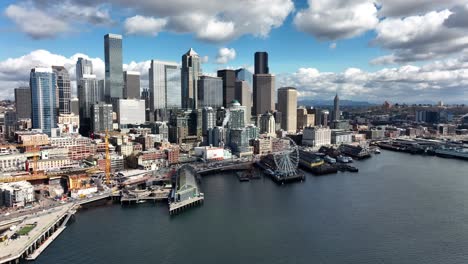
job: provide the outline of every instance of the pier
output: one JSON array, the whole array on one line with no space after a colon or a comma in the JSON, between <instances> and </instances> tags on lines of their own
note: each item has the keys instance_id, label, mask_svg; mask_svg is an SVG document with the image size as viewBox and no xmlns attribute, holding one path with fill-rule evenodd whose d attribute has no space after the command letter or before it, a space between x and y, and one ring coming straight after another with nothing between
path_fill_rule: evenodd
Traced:
<instances>
[{"instance_id":1,"label":"pier","mask_svg":"<svg viewBox=\"0 0 468 264\"><path fill-rule=\"evenodd\" d=\"M0 263L19 263L21 259L32 260L37 258L43 251L66 227L66 225L71 217L76 212L77 204L66 204L65 205L54 208L26 217L13 229L9 230L5 233L9 238L0 244Z\"/></svg>"},{"instance_id":2,"label":"pier","mask_svg":"<svg viewBox=\"0 0 468 264\"><path fill-rule=\"evenodd\" d=\"M169 200L169 210L170 216L181 212L188 208L203 204L204 199L204 195L200 191L199 184L198 186L197 179L198 173L191 165L185 165L180 167L175 176L175 183L171 192L171 196Z\"/></svg>"}]
</instances>

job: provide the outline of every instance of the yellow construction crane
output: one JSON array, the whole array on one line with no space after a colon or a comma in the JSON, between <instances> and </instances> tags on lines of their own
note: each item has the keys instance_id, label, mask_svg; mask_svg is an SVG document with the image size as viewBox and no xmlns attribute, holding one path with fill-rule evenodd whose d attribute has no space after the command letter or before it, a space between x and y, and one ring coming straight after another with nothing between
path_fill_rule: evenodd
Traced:
<instances>
[{"instance_id":1,"label":"yellow construction crane","mask_svg":"<svg viewBox=\"0 0 468 264\"><path fill-rule=\"evenodd\" d=\"M108 130L106 128L105 141L105 159L106 163L105 170L106 183L109 187L111 183L111 162L109 150L109 149Z\"/></svg>"}]
</instances>

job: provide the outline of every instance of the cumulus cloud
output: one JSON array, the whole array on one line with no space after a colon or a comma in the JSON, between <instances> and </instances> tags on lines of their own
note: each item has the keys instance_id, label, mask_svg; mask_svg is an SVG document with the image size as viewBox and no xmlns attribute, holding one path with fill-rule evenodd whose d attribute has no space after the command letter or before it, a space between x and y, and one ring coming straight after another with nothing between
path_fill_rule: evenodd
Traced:
<instances>
[{"instance_id":1,"label":"cumulus cloud","mask_svg":"<svg viewBox=\"0 0 468 264\"><path fill-rule=\"evenodd\" d=\"M457 28L447 28L444 24L451 15L452 11L446 10L430 12L424 15L401 18L388 18L380 22L376 29L376 38L372 43L394 52L393 53L375 59L371 62L375 64L404 63L413 61L439 59L460 52L468 48L468 37L465 31Z\"/></svg>"},{"instance_id":2,"label":"cumulus cloud","mask_svg":"<svg viewBox=\"0 0 468 264\"><path fill-rule=\"evenodd\" d=\"M167 19L157 19L150 17L146 17L138 15L126 19L124 23L124 27L126 34L138 34L143 35L156 36L159 32L163 30L167 23Z\"/></svg>"},{"instance_id":3,"label":"cumulus cloud","mask_svg":"<svg viewBox=\"0 0 468 264\"><path fill-rule=\"evenodd\" d=\"M358 36L369 30L373 29L377 25L379 21L377 17L377 9L372 0L333 1L325 0L308 0L308 8L299 11L294 18L294 23L299 30L310 34L319 39L329 40L344 39Z\"/></svg>"},{"instance_id":4,"label":"cumulus cloud","mask_svg":"<svg viewBox=\"0 0 468 264\"><path fill-rule=\"evenodd\" d=\"M285 86L293 86L297 88L302 96L298 100L313 98L328 99L332 98L337 90L342 98L358 100L366 100L380 103L386 100L411 103L430 100L435 101L440 99L453 102L460 102L468 93L468 63L464 58L432 62L421 67L408 65L395 68L387 68L374 72L368 72L355 68L350 68L340 73L322 72L314 68L301 68L291 74L282 74L278 76L278 87Z\"/></svg>"},{"instance_id":5,"label":"cumulus cloud","mask_svg":"<svg viewBox=\"0 0 468 264\"><path fill-rule=\"evenodd\" d=\"M463 6L457 6L451 9L452 13L449 17L445 20L444 25L450 28L468 28L468 4L467 4Z\"/></svg>"},{"instance_id":6,"label":"cumulus cloud","mask_svg":"<svg viewBox=\"0 0 468 264\"><path fill-rule=\"evenodd\" d=\"M236 52L234 48L220 48L218 51L218 53L216 59L216 63L221 64L225 64L232 60L234 60L236 57Z\"/></svg>"},{"instance_id":7,"label":"cumulus cloud","mask_svg":"<svg viewBox=\"0 0 468 264\"><path fill-rule=\"evenodd\" d=\"M5 15L14 22L19 29L26 34L32 38L35 39L53 38L58 34L69 31L70 29L68 24L57 18L50 17L42 11L34 8L30 9L25 8L17 5L9 5L5 11Z\"/></svg>"},{"instance_id":8,"label":"cumulus cloud","mask_svg":"<svg viewBox=\"0 0 468 264\"><path fill-rule=\"evenodd\" d=\"M466 0L442 0L438 1L418 0L377 0L376 3L380 7L379 14L380 17L405 17L415 15L421 15L431 11L447 9L452 8L453 6L466 4Z\"/></svg>"}]
</instances>

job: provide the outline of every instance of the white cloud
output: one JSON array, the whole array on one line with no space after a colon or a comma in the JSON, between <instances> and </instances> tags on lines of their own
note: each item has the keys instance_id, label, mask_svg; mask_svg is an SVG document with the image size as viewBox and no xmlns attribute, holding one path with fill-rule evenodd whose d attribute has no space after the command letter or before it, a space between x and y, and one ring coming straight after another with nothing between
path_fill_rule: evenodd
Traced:
<instances>
[{"instance_id":1,"label":"white cloud","mask_svg":"<svg viewBox=\"0 0 468 264\"><path fill-rule=\"evenodd\" d=\"M460 102L465 99L468 92L468 61L463 58L432 62L421 67L407 65L396 68L387 68L374 72L368 72L355 68L348 68L343 73L322 72L314 68L300 68L293 74L279 74L278 79L278 87L285 86L295 86L301 94L300 100L313 98L324 99L331 99L337 90L342 98L358 100L366 100L380 103L386 100L397 102L414 102L442 100L452 102Z\"/></svg>"},{"instance_id":2,"label":"white cloud","mask_svg":"<svg viewBox=\"0 0 468 264\"><path fill-rule=\"evenodd\" d=\"M332 50L336 49L337 45L337 44L338 43L334 42L329 45L329 49L333 49Z\"/></svg>"},{"instance_id":3,"label":"white cloud","mask_svg":"<svg viewBox=\"0 0 468 264\"><path fill-rule=\"evenodd\" d=\"M69 31L70 29L67 23L66 23L60 19L54 18L49 16L45 13L40 10L32 8L33 9L29 9L16 5L9 5L5 11L5 15L15 23L20 30L32 38L37 39L52 38L61 33Z\"/></svg>"},{"instance_id":4,"label":"white cloud","mask_svg":"<svg viewBox=\"0 0 468 264\"><path fill-rule=\"evenodd\" d=\"M404 18L388 18L379 23L376 29L377 35L373 43L393 52L392 54L373 59L372 63L377 64L400 63L404 63L412 61L427 60L444 58L451 54L455 54L468 48L468 37L463 29L455 28L447 28L444 24L447 19L451 16L452 12L448 10L437 11L433 11L421 16L412 16Z\"/></svg>"},{"instance_id":5,"label":"white cloud","mask_svg":"<svg viewBox=\"0 0 468 264\"><path fill-rule=\"evenodd\" d=\"M157 19L150 17L145 17L138 15L131 17L126 19L124 23L124 27L126 34L137 34L155 36L161 31L163 30L167 23L167 19Z\"/></svg>"},{"instance_id":6,"label":"white cloud","mask_svg":"<svg viewBox=\"0 0 468 264\"><path fill-rule=\"evenodd\" d=\"M379 16L384 17L405 17L415 15L421 15L431 11L447 9L457 5L461 5L466 4L466 0L437 0L433 1L427 0L377 0L376 2L381 8L379 11Z\"/></svg>"},{"instance_id":7,"label":"white cloud","mask_svg":"<svg viewBox=\"0 0 468 264\"><path fill-rule=\"evenodd\" d=\"M234 60L236 57L236 52L234 48L220 48L218 51L218 53L216 59L216 63L221 64L225 64L232 60Z\"/></svg>"},{"instance_id":8,"label":"white cloud","mask_svg":"<svg viewBox=\"0 0 468 264\"><path fill-rule=\"evenodd\" d=\"M205 64L209 62L209 57L205 55L206 56L200 56L200 62L203 64Z\"/></svg>"},{"instance_id":9,"label":"white cloud","mask_svg":"<svg viewBox=\"0 0 468 264\"><path fill-rule=\"evenodd\" d=\"M371 0L334 1L326 0L308 0L308 8L298 12L294 19L294 23L299 30L310 34L319 39L329 40L344 39L358 36L369 30L373 29L378 24L377 9Z\"/></svg>"}]
</instances>

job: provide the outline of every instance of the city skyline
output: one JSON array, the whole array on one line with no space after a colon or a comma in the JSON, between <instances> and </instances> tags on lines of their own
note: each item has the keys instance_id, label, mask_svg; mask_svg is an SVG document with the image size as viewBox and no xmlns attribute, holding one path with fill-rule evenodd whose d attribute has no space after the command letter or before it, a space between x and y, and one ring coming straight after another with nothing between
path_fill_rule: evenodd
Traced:
<instances>
[{"instance_id":1,"label":"city skyline","mask_svg":"<svg viewBox=\"0 0 468 264\"><path fill-rule=\"evenodd\" d=\"M276 0L267 5L262 0L248 5L256 5L266 18L248 11L242 19L258 23L251 27L244 27L232 13L240 8L238 4L228 2L226 6L192 7L206 17L208 25L195 24L188 28L175 28L177 17L186 18L188 22L193 16L162 1L143 1L140 7L129 8L127 13L121 11L127 7L126 1L119 1L120 6L110 1L101 1L96 5L88 5L83 1L74 0L61 4L55 1L41 1L42 5L21 1L5 1L0 7L4 14L0 19L0 24L5 29L0 46L0 98L13 99L13 89L27 84L29 70L37 66L64 66L69 70L73 93L76 97L75 73L70 71L78 57L91 58L98 79L104 79L104 53L102 45L102 36L108 33L123 34L123 70L140 72L142 79L142 88L147 87L149 62L153 59L167 61L179 61L180 56L190 48L194 48L199 54L204 74L215 74L218 69L246 67L253 72L254 67L253 54L257 51L268 51L270 72L277 76L276 87L291 86L298 88L298 100L332 98L337 91L343 100L355 100L381 103L385 100L396 102L436 102L440 100L450 103L466 103L468 80L466 58L468 41L463 33L468 25L461 18L468 8L464 2L455 0L442 3L414 2L405 3L382 0L374 5L371 1L353 1L340 5L335 1L317 1L311 4L303 1ZM43 18L42 28L24 25L25 16ZM59 10L69 13L81 7L83 12L75 12L75 23L69 18L57 20ZM167 13L155 12L152 18L142 8L147 8L150 12L157 8ZM324 23L316 23L314 15L320 17ZM273 7L282 7L281 12L272 12ZM226 15L221 19L217 17L221 13ZM17 49L8 48L17 43ZM331 10L329 15L323 10Z\"/></svg>"}]
</instances>

